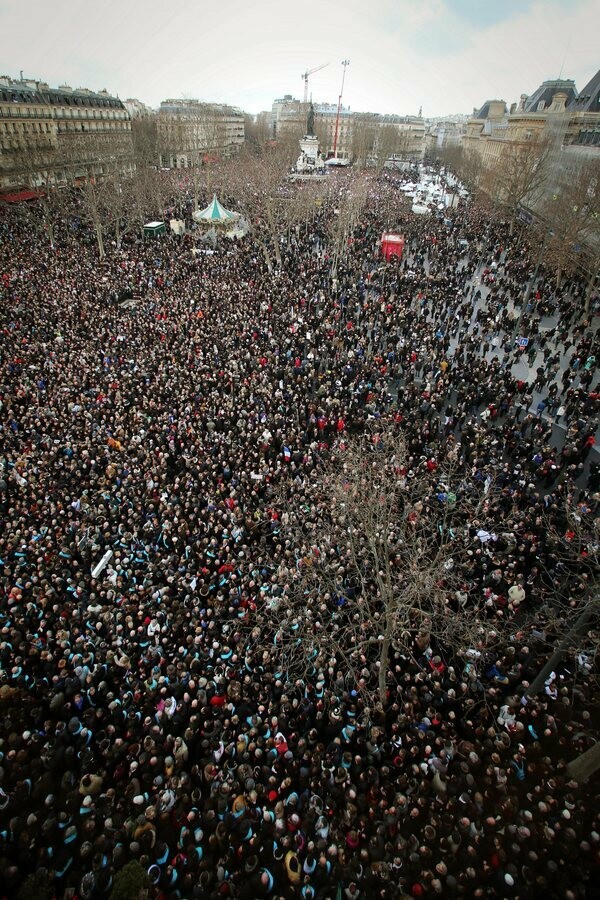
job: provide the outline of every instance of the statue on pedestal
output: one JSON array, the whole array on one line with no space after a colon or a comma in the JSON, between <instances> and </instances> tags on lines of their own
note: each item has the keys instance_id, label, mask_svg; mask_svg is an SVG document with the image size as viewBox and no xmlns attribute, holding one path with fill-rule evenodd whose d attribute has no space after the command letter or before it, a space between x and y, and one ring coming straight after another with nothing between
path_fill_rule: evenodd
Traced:
<instances>
[{"instance_id":1,"label":"statue on pedestal","mask_svg":"<svg viewBox=\"0 0 600 900\"><path fill-rule=\"evenodd\" d=\"M309 175L324 174L324 162L319 150L319 144L318 139L314 133L315 127L315 114L314 107L311 100L307 115L306 128L306 132L300 141L300 155L297 161L294 171L295 175Z\"/></svg>"}]
</instances>

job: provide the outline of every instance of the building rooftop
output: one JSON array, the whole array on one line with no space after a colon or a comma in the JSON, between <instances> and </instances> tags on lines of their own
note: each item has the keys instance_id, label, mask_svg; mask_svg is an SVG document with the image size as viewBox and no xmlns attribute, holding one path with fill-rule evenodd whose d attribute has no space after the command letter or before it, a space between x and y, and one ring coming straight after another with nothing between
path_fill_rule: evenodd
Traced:
<instances>
[{"instance_id":1,"label":"building rooftop","mask_svg":"<svg viewBox=\"0 0 600 900\"><path fill-rule=\"evenodd\" d=\"M472 118L477 119L487 119L490 114L490 110L493 104L502 104L504 115L508 111L504 100L489 100L484 103L480 109L475 111Z\"/></svg>"},{"instance_id":2,"label":"building rooftop","mask_svg":"<svg viewBox=\"0 0 600 900\"><path fill-rule=\"evenodd\" d=\"M600 69L598 71L585 86L582 90L580 94L568 103L569 110L579 112L600 113Z\"/></svg>"},{"instance_id":3,"label":"building rooftop","mask_svg":"<svg viewBox=\"0 0 600 900\"><path fill-rule=\"evenodd\" d=\"M525 101L524 106L524 112L540 112L546 110L551 106L553 97L557 92L564 92L567 96L566 103L567 107L573 100L577 98L578 94L574 81L570 79L557 79L544 81Z\"/></svg>"},{"instance_id":4,"label":"building rooftop","mask_svg":"<svg viewBox=\"0 0 600 900\"><path fill-rule=\"evenodd\" d=\"M56 88L50 87L47 83L31 79L13 79L8 76L1 76L0 81L0 99L6 102L36 103L74 105L83 105L87 103L122 108L123 104L117 97L113 97L105 90L95 92L85 88L78 88L74 89L68 85L62 85Z\"/></svg>"},{"instance_id":5,"label":"building rooftop","mask_svg":"<svg viewBox=\"0 0 600 900\"><path fill-rule=\"evenodd\" d=\"M181 98L177 99L168 99L161 101L159 112L178 113L217 112L221 114L237 115L241 115L241 111L237 108L221 103L202 101L192 98Z\"/></svg>"}]
</instances>

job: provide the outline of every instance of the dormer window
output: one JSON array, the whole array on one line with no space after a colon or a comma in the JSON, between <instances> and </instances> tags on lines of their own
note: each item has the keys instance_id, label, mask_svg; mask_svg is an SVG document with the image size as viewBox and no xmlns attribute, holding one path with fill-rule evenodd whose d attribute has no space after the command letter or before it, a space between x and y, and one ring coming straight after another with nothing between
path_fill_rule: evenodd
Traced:
<instances>
[{"instance_id":1,"label":"dormer window","mask_svg":"<svg viewBox=\"0 0 600 900\"><path fill-rule=\"evenodd\" d=\"M546 101L542 100L538 102L536 110L537 112L541 112L544 110L545 106L545 102Z\"/></svg>"}]
</instances>

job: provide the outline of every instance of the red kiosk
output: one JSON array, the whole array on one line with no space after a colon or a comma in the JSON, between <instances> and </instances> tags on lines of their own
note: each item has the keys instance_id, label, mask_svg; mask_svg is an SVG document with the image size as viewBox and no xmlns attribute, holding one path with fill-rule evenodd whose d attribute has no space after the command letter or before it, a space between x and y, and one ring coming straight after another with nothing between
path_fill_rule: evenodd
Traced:
<instances>
[{"instance_id":1,"label":"red kiosk","mask_svg":"<svg viewBox=\"0 0 600 900\"><path fill-rule=\"evenodd\" d=\"M396 233L383 233L381 240L381 250L387 262L391 256L395 256L402 257L404 244L404 236Z\"/></svg>"}]
</instances>

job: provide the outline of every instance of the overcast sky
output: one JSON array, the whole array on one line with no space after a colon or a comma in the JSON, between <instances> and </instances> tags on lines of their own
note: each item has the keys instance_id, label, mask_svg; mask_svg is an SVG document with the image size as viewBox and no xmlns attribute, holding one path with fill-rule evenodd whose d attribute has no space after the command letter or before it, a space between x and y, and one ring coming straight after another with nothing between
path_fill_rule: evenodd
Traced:
<instances>
[{"instance_id":1,"label":"overcast sky","mask_svg":"<svg viewBox=\"0 0 600 900\"><path fill-rule=\"evenodd\" d=\"M123 99L134 96L154 107L167 97L190 97L230 103L254 113L271 107L272 100L287 93L302 97L301 72L324 63L330 64L308 82L314 101L337 102L342 72L341 59L349 58L343 103L356 110L415 115L422 105L424 117L470 111L488 99L517 100L521 93L531 93L545 78L572 77L580 90L600 66L598 31L600 20L598 0L335 0L209 0L29 0L0 0L0 74L38 78L59 84L109 90Z\"/></svg>"}]
</instances>

